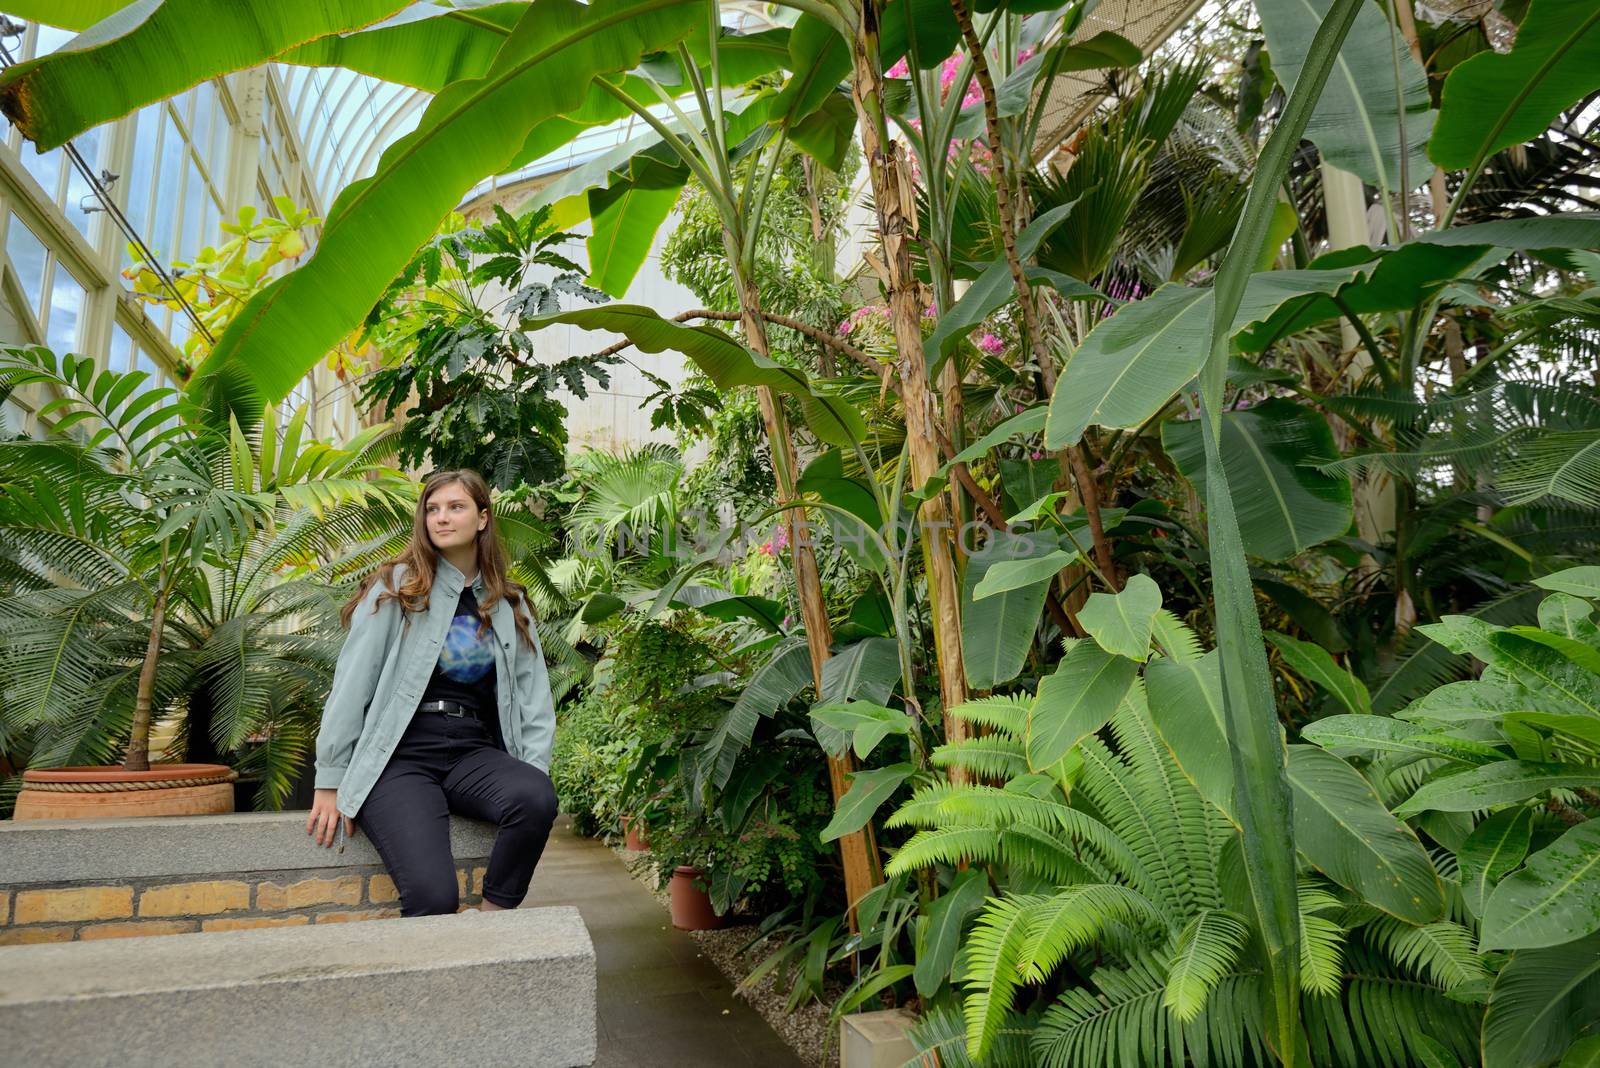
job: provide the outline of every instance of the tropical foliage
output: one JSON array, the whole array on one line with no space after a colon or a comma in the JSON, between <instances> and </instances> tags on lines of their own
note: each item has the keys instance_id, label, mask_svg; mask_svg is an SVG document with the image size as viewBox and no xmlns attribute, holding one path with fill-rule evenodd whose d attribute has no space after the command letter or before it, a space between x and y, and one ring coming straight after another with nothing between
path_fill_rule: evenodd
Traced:
<instances>
[{"instance_id":1,"label":"tropical foliage","mask_svg":"<svg viewBox=\"0 0 1600 1068\"><path fill-rule=\"evenodd\" d=\"M402 422L403 458L484 466L523 515L518 568L538 599L563 695L562 798L595 830L640 818L666 860L700 863L720 909L757 917L798 1003L839 983L835 1011L915 999L920 1047L949 1064L1549 1065L1591 1057L1600 1014L1594 878L1600 598L1600 205L1600 15L1587 0L1486 4L1256 0L1182 56L1095 30L1095 3L805 0L754 34L727 30L711 0L535 0L525 4L306 4L257 26L247 5L214 27L238 48L208 48L170 0L0 77L0 107L40 147L240 65L342 65L435 94L419 124L334 202L313 254L233 314L186 391L222 457L245 456L271 433L270 406L362 323L389 352L365 399ZM699 375L680 386L656 375L653 426L709 441L713 463L694 473L673 448L567 458L553 386L581 392L626 348L684 358ZM623 118L641 132L477 228L444 219L469 189ZM237 546L277 508L247 478L243 497L182 496L123 567L165 590L195 549L169 517L193 507ZM674 319L622 299L677 207L666 263L706 306ZM531 338L572 326L622 337L606 356L542 364ZM838 264L857 144L866 237L859 264ZM142 586L136 628L97 640L161 643L163 602ZM100 404L108 427L129 393L39 364ZM208 455L200 429L156 433L180 457ZM87 721L75 712L31 727L49 748ZM121 77L169 42L184 43L155 78ZM18 479L66 462L39 444ZM177 690L157 671L132 707ZM564 249L586 223L587 275ZM695 525L704 505L733 510L733 522ZM18 628L61 615L42 601Z\"/></svg>"}]
</instances>

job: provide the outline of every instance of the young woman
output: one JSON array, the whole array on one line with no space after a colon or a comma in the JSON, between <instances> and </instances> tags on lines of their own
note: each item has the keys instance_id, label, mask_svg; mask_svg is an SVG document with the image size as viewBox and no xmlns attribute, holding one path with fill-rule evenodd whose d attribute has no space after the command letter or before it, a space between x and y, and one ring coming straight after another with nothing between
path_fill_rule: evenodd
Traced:
<instances>
[{"instance_id":1,"label":"young woman","mask_svg":"<svg viewBox=\"0 0 1600 1068\"><path fill-rule=\"evenodd\" d=\"M315 798L306 828L320 845L332 846L337 832L352 836L357 825L370 837L399 892L402 916L454 913L459 906L455 863L450 849L448 816L452 812L494 822L499 828L483 880L483 912L516 907L522 902L556 814L556 798L548 774L555 724L551 692L526 590L506 578L505 553L496 534L488 487L475 471L461 470L434 473L425 481L407 548L370 575L341 613L349 633L340 653L316 745Z\"/></svg>"}]
</instances>

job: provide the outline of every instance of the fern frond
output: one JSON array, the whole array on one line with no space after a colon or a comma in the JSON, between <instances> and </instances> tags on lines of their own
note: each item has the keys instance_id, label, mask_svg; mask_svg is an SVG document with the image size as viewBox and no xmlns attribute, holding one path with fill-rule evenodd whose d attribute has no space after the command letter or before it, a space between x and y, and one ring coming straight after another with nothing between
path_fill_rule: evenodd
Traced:
<instances>
[{"instance_id":1,"label":"fern frond","mask_svg":"<svg viewBox=\"0 0 1600 1068\"><path fill-rule=\"evenodd\" d=\"M981 778L1008 780L1028 773L1029 768L1023 744L997 733L959 740L936 747L930 755L931 764L941 768L961 768Z\"/></svg>"},{"instance_id":2,"label":"fern frond","mask_svg":"<svg viewBox=\"0 0 1600 1068\"><path fill-rule=\"evenodd\" d=\"M1109 925L1120 924L1137 929L1165 928L1164 915L1147 899L1135 891L1116 884L1090 884L1070 887L1030 908L1032 922L1019 962L1026 978L1035 982L1044 982L1065 959L1095 941Z\"/></svg>"},{"instance_id":3,"label":"fern frond","mask_svg":"<svg viewBox=\"0 0 1600 1068\"><path fill-rule=\"evenodd\" d=\"M1162 1004L1175 1013L1181 1022L1188 1023L1201 1013L1211 991L1232 967L1249 935L1249 929L1240 918L1224 910L1208 908L1192 919L1179 934L1171 961Z\"/></svg>"},{"instance_id":4,"label":"fern frond","mask_svg":"<svg viewBox=\"0 0 1600 1068\"><path fill-rule=\"evenodd\" d=\"M1191 662L1199 659L1204 653L1199 637L1178 616L1166 608L1157 611L1152 630L1153 637L1166 656L1176 662Z\"/></svg>"},{"instance_id":5,"label":"fern frond","mask_svg":"<svg viewBox=\"0 0 1600 1068\"><path fill-rule=\"evenodd\" d=\"M1484 979L1488 974L1478 954L1472 933L1463 925L1450 921L1440 921L1417 927L1386 916L1367 927L1369 940L1400 968L1449 990Z\"/></svg>"},{"instance_id":6,"label":"fern frond","mask_svg":"<svg viewBox=\"0 0 1600 1068\"><path fill-rule=\"evenodd\" d=\"M1346 931L1337 921L1323 913L1342 911L1343 905L1339 898L1315 882L1302 881L1298 888L1298 909L1301 937L1301 988L1312 994L1332 997L1338 994L1342 981L1343 949Z\"/></svg>"},{"instance_id":7,"label":"fern frond","mask_svg":"<svg viewBox=\"0 0 1600 1068\"><path fill-rule=\"evenodd\" d=\"M967 1025L967 1053L981 1062L993 1046L999 1028L1014 1003L1016 990L1023 980L1023 955L1034 921L1034 910L1047 900L1041 897L1008 895L988 902L968 936L964 948L967 964L963 979L966 995L963 1007Z\"/></svg>"},{"instance_id":8,"label":"fern frond","mask_svg":"<svg viewBox=\"0 0 1600 1068\"><path fill-rule=\"evenodd\" d=\"M1482 1007L1452 1001L1440 986L1403 975L1354 942L1348 949L1344 989L1341 997L1305 996L1302 1005L1312 1064L1337 1068L1407 1068L1425 1061L1418 1047L1418 1036L1427 1036L1447 1046L1463 1065L1480 1063L1477 1041L1481 1020Z\"/></svg>"},{"instance_id":9,"label":"fern frond","mask_svg":"<svg viewBox=\"0 0 1600 1068\"><path fill-rule=\"evenodd\" d=\"M1031 703L1027 695L991 695L972 699L957 706L950 710L950 715L969 723L990 728L1019 741L1025 737L1028 712Z\"/></svg>"}]
</instances>

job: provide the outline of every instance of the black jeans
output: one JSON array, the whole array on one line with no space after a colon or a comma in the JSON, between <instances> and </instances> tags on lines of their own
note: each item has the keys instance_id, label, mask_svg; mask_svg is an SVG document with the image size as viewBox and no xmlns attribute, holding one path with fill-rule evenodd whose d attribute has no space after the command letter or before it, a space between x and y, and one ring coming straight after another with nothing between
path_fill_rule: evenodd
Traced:
<instances>
[{"instance_id":1,"label":"black jeans","mask_svg":"<svg viewBox=\"0 0 1600 1068\"><path fill-rule=\"evenodd\" d=\"M458 718L418 711L356 816L356 821L375 846L400 895L402 917L454 913L459 905L456 865L450 848L448 816L451 812L496 823L499 828L484 876L482 897L493 904L512 909L522 903L556 815L557 802L551 781L543 771L514 757L496 745L488 726L471 716Z\"/></svg>"}]
</instances>

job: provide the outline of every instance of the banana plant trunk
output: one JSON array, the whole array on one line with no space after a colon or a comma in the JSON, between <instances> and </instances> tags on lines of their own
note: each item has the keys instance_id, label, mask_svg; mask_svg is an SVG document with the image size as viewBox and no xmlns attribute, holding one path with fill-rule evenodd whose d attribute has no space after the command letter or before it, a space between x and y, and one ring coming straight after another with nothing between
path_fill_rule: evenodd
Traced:
<instances>
[{"instance_id":1,"label":"banana plant trunk","mask_svg":"<svg viewBox=\"0 0 1600 1068\"><path fill-rule=\"evenodd\" d=\"M795 507L786 512L793 571L811 662L815 693L823 693L823 666L830 656L832 636L818 568L809 536L804 536L806 524L805 508ZM857 929L856 903L883 879L882 865L870 825L839 840L845 879L850 929ZM759 405L773 458L778 497L782 500L795 500L797 460L779 396L770 387L757 387ZM758 288L743 270L736 271L742 325L747 345L764 358L770 353ZM854 766L848 750L841 757L828 757L831 792L836 805L849 789Z\"/></svg>"},{"instance_id":2,"label":"banana plant trunk","mask_svg":"<svg viewBox=\"0 0 1600 1068\"><path fill-rule=\"evenodd\" d=\"M852 38L852 92L865 159L868 166L886 277L890 315L897 346L897 363L914 485L921 487L938 473L940 417L927 371L921 330L922 304L912 262L912 246L918 223L912 183L901 146L886 137L878 43L879 31L876 0L860 0L858 31ZM959 578L952 549L954 530L946 492L931 494L921 505L922 547L930 599L946 740L952 743L970 736L966 724L949 713L969 698L962 651ZM952 770L952 780L964 782L964 776Z\"/></svg>"}]
</instances>

